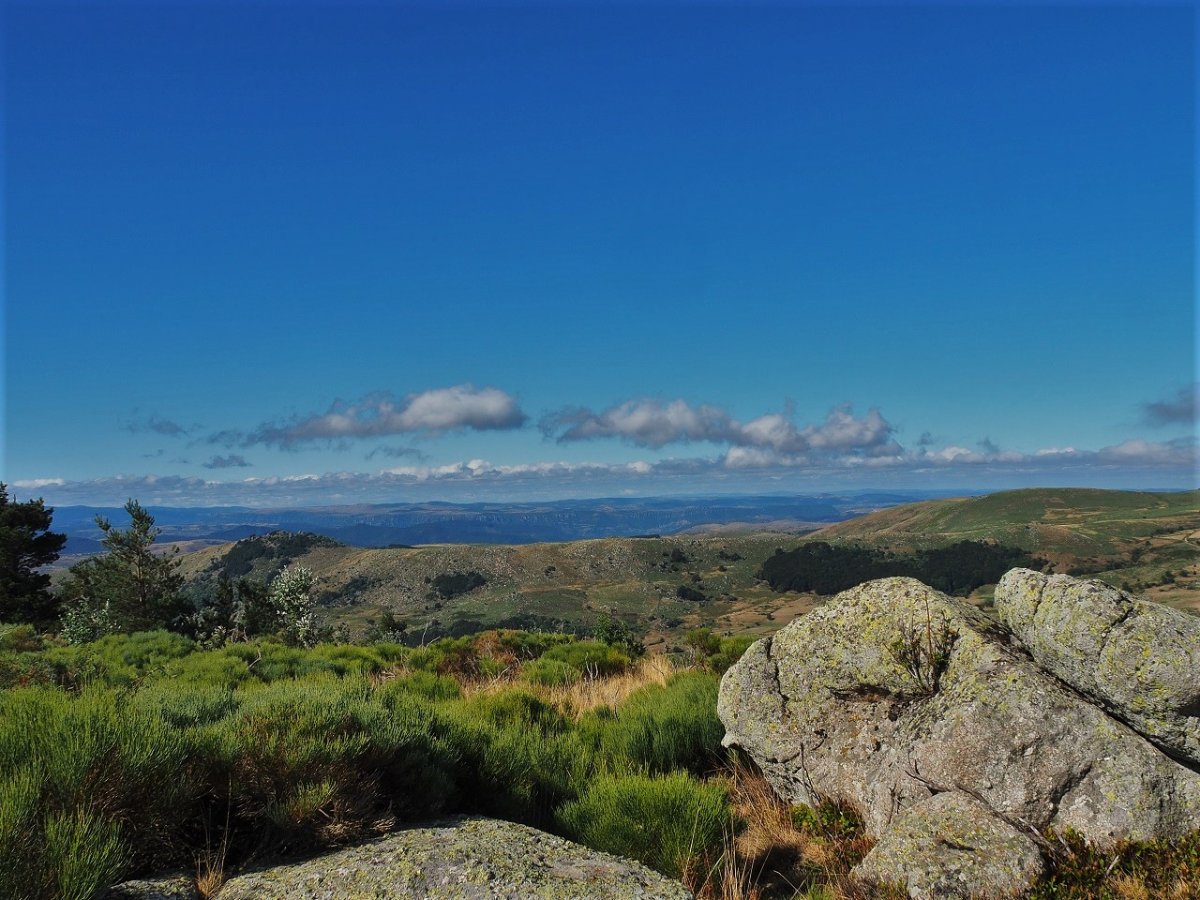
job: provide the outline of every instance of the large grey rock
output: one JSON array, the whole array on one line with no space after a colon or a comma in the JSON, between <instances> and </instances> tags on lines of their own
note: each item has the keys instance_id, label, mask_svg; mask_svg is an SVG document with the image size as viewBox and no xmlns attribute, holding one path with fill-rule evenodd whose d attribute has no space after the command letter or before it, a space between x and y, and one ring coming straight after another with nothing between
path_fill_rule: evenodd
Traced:
<instances>
[{"instance_id":1,"label":"large grey rock","mask_svg":"<svg viewBox=\"0 0 1200 900\"><path fill-rule=\"evenodd\" d=\"M150 879L137 880L125 882L110 889L106 900L202 900L194 878L187 875L179 874Z\"/></svg>"},{"instance_id":2,"label":"large grey rock","mask_svg":"<svg viewBox=\"0 0 1200 900\"><path fill-rule=\"evenodd\" d=\"M1071 828L1101 846L1125 839L1174 837L1200 827L1200 776L1171 759L1129 728L1047 673L1011 643L1007 630L973 607L904 577L864 583L752 646L722 679L717 710L728 731L724 743L745 748L783 799L806 805L832 799L857 809L870 835L881 839L896 818L940 790L959 790L973 796L1022 832ZM918 645L946 653L940 677L932 679L927 650L912 673L905 664L904 635Z\"/></svg>"},{"instance_id":3,"label":"large grey rock","mask_svg":"<svg viewBox=\"0 0 1200 900\"><path fill-rule=\"evenodd\" d=\"M1039 665L1082 692L1172 755L1200 765L1200 617L1139 599L1099 581L1044 574L1026 569L1013 569L1002 578L994 595L997 614L1015 633Z\"/></svg>"},{"instance_id":4,"label":"large grey rock","mask_svg":"<svg viewBox=\"0 0 1200 900\"><path fill-rule=\"evenodd\" d=\"M218 900L348 900L355 897L376 900L468 900L472 898L572 900L631 900L635 898L681 900L692 896L683 886L633 861L598 852L525 826L481 818L464 818L433 826L400 831L370 843L337 851L304 862L278 866L233 878L219 891Z\"/></svg>"},{"instance_id":5,"label":"large grey rock","mask_svg":"<svg viewBox=\"0 0 1200 900\"><path fill-rule=\"evenodd\" d=\"M1003 897L1011 894L1014 886L1031 885L1047 868L1036 842L997 817L988 807L959 791L940 793L907 809L893 823L853 872L866 881L893 882L907 889L910 897L931 900L950 898Z\"/></svg>"}]
</instances>

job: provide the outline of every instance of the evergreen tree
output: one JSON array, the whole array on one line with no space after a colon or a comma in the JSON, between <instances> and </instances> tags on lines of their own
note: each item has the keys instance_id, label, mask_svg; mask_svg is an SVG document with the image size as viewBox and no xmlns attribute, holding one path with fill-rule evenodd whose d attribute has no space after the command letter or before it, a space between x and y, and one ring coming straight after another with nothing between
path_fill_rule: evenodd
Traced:
<instances>
[{"instance_id":1,"label":"evergreen tree","mask_svg":"<svg viewBox=\"0 0 1200 900\"><path fill-rule=\"evenodd\" d=\"M116 529L105 517L97 516L96 523L104 535L105 554L90 558L72 568L63 589L71 621L98 622L103 630L129 632L159 628L181 629L186 625L188 606L179 594L183 584L177 553L153 553L152 546L162 530L154 526L154 518L134 499L124 506L132 522L127 530ZM92 616L89 611L107 610L106 616Z\"/></svg>"},{"instance_id":2,"label":"evergreen tree","mask_svg":"<svg viewBox=\"0 0 1200 900\"><path fill-rule=\"evenodd\" d=\"M50 577L39 569L57 560L66 540L65 535L49 531L53 509L45 507L42 499L17 502L9 497L7 485L0 481L0 621L17 622L44 622L54 618L56 601L49 591Z\"/></svg>"}]
</instances>

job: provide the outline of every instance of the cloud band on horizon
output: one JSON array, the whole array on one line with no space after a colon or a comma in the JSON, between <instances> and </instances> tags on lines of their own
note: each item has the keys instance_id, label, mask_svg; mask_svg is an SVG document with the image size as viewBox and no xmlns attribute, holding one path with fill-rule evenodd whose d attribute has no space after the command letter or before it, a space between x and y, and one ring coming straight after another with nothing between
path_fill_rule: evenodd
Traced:
<instances>
[{"instance_id":1,"label":"cloud band on horizon","mask_svg":"<svg viewBox=\"0 0 1200 900\"><path fill-rule=\"evenodd\" d=\"M372 500L379 502L400 499L398 492L424 487L441 491L514 490L574 494L609 495L631 489L643 495L685 487L698 492L718 486L777 490L788 476L814 481L852 478L861 483L870 478L936 473L979 481L1019 475L1025 480L1053 478L1058 485L1071 480L1094 480L1111 473L1142 473L1194 488L1197 456L1195 437L1156 442L1134 439L1096 450L1045 448L1030 453L949 446L936 451L920 450L873 456L846 454L818 460L759 452L747 455L737 447L716 458L687 458L617 463L583 462L544 462L504 465L478 459L441 465L395 467L375 473L340 472L247 478L237 481L215 481L192 476L117 476L81 481L50 478L15 480L12 488L43 492L50 503L121 503L130 496L158 504L239 505Z\"/></svg>"}]
</instances>

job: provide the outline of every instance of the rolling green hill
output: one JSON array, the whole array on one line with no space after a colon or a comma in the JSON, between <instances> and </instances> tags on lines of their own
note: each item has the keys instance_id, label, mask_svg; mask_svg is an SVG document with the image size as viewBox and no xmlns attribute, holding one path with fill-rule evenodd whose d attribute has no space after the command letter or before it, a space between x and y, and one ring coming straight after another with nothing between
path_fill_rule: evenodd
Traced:
<instances>
[{"instance_id":1,"label":"rolling green hill","mask_svg":"<svg viewBox=\"0 0 1200 900\"><path fill-rule=\"evenodd\" d=\"M301 563L314 571L318 597L329 619L361 632L387 612L406 623L411 633L431 635L489 627L591 628L609 614L648 634L650 644L675 645L686 629L709 625L723 632L769 633L820 602L816 595L777 592L756 577L768 556L806 541L863 544L908 554L965 540L990 541L1021 549L1050 562L1056 571L1093 575L1161 601L1200 609L1200 557L1191 536L1200 539L1200 493L1162 494L1070 489L1038 489L913 504L872 513L807 535L780 532L607 539L519 545L463 544L373 549L354 548L314 535L278 533L200 550L181 557L192 591L208 592L221 574L267 580L289 563Z\"/></svg>"},{"instance_id":2,"label":"rolling green hill","mask_svg":"<svg viewBox=\"0 0 1200 900\"><path fill-rule=\"evenodd\" d=\"M1038 489L999 492L985 496L921 502L887 509L824 528L819 533L822 539L863 539L875 542L885 540L912 546L925 546L965 539L991 539L1032 551L1076 556L1082 554L1121 554L1130 543L1165 530L1200 529L1200 492L1158 493L1112 491L1092 489Z\"/></svg>"},{"instance_id":3,"label":"rolling green hill","mask_svg":"<svg viewBox=\"0 0 1200 900\"><path fill-rule=\"evenodd\" d=\"M1200 491L1163 493L1037 488L1002 492L985 496L921 502L887 509L821 529L808 538L833 543L863 543L900 552L938 547L963 540L987 540L1019 548L1051 562L1056 571L1096 577L1141 593L1152 599L1200 608L1197 566L1200 561Z\"/></svg>"},{"instance_id":4,"label":"rolling green hill","mask_svg":"<svg viewBox=\"0 0 1200 900\"><path fill-rule=\"evenodd\" d=\"M388 611L416 631L503 625L533 627L593 627L608 613L649 634L651 642L676 638L689 628L709 625L724 631L769 631L812 606L814 597L777 594L755 577L763 561L778 549L796 545L799 534L767 533L711 537L619 538L523 545L464 544L378 549L353 548L319 536L278 533L182 555L183 570L193 591L210 591L220 574L266 580L290 563L301 563L315 572L317 594L330 619L361 629ZM450 576L478 573L484 583L458 594L447 588ZM464 587L475 581L463 578Z\"/></svg>"}]
</instances>

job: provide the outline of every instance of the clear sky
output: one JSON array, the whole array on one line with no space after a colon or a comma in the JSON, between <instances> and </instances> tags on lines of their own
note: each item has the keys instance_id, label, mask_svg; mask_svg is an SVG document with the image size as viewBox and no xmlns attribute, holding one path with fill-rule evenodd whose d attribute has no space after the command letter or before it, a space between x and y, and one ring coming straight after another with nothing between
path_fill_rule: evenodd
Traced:
<instances>
[{"instance_id":1,"label":"clear sky","mask_svg":"<svg viewBox=\"0 0 1200 900\"><path fill-rule=\"evenodd\" d=\"M1196 10L1192 4L849 5L694 3L41 3L4 3L5 481L52 502L285 503L844 489L848 487L1195 486Z\"/></svg>"}]
</instances>

